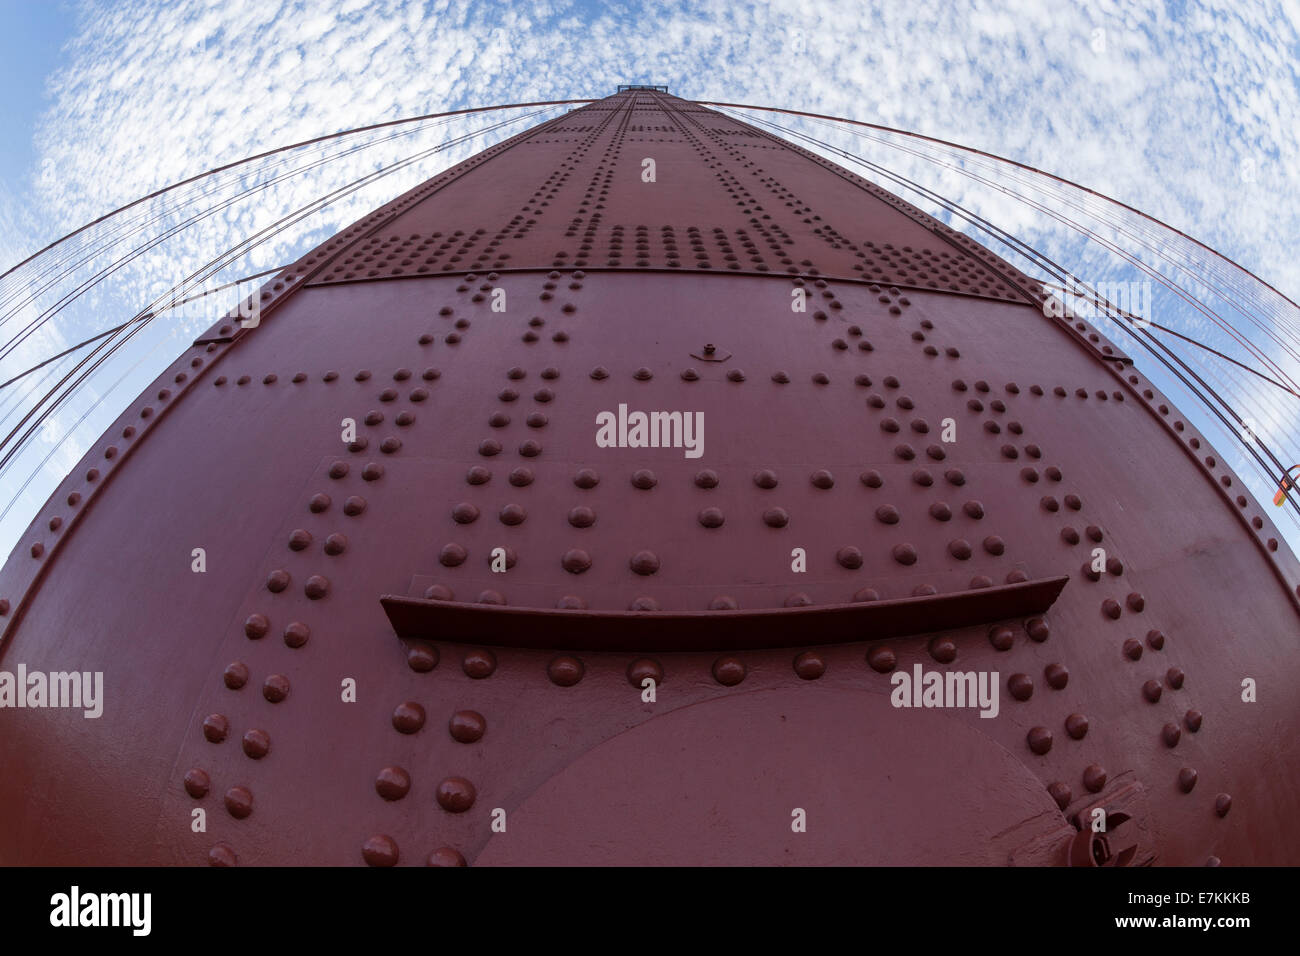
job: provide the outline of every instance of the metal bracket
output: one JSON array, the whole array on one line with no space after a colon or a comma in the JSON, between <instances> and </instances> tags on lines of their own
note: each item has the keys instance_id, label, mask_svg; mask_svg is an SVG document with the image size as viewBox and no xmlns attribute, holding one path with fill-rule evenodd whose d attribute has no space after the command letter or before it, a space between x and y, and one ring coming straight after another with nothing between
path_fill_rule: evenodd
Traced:
<instances>
[{"instance_id":1,"label":"metal bracket","mask_svg":"<svg viewBox=\"0 0 1300 956\"><path fill-rule=\"evenodd\" d=\"M1147 790L1135 779L1081 808L1073 815L1072 820L1079 832L1072 837L1068 849L1068 865L1074 867L1130 867L1151 865L1155 860L1150 829L1148 825ZM1092 828L1094 812L1098 809L1104 810L1106 831L1094 832Z\"/></svg>"},{"instance_id":2,"label":"metal bracket","mask_svg":"<svg viewBox=\"0 0 1300 956\"><path fill-rule=\"evenodd\" d=\"M1054 602L1069 579L1064 576L995 587L937 595L820 606L721 611L655 612L528 608L443 601L384 594L380 601L396 634L403 638L436 639L498 646L587 650L697 651L787 647L796 645L799 635L815 636L817 645L855 642L959 628L1043 614Z\"/></svg>"},{"instance_id":3,"label":"metal bracket","mask_svg":"<svg viewBox=\"0 0 1300 956\"><path fill-rule=\"evenodd\" d=\"M729 359L733 353L724 349L720 349L712 343L706 343L703 348L691 353L691 357L703 362L723 362Z\"/></svg>"}]
</instances>

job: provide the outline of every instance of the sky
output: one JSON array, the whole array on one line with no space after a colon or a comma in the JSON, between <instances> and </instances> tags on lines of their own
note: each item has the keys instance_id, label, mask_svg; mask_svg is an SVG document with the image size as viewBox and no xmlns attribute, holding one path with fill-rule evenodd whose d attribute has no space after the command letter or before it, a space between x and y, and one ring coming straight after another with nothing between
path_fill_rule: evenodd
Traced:
<instances>
[{"instance_id":1,"label":"sky","mask_svg":"<svg viewBox=\"0 0 1300 956\"><path fill-rule=\"evenodd\" d=\"M86 222L153 190L263 150L363 124L467 106L606 95L625 82L658 82L683 97L792 107L926 133L1046 169L1136 207L1209 245L1300 302L1300 199L1300 1L1127 3L1062 0L888 0L803 0L755 4L731 0L614 4L544 0L536 3L240 0L0 0L0 273ZM456 135L509 118L516 123L446 149L374 181L195 282L200 289L279 265L395 194L499 139L560 111L416 128L397 138L347 141L370 147L279 181L273 178L330 153L295 153L292 166L260 166L206 185L212 203L231 201L82 292L56 319L0 355L0 381L133 314L214 255L326 191ZM137 336L0 474L0 547L7 551L58 481L127 401L230 301L216 295ZM796 128L920 178L1071 264L1089 281L1136 275L1021 203L877 142L805 122ZM148 205L148 232L112 234L107 225L61 247L76 259L45 258L0 281L0 343L54 306L71 287L185 216L181 203L167 199ZM1205 365L1205 373L1249 408L1271 443L1300 452L1295 399ZM1295 307L1251 285L1242 295L1258 313L1260 334L1295 332ZM1219 334L1210 322L1174 303L1164 312L1171 324L1209 338ZM24 397L0 388L0 438L22 417ZM77 265L66 286L45 288L40 262ZM1182 257L1192 247L1162 233L1156 253ZM1300 368L1280 349L1274 357L1299 379ZM261 185L255 201L236 199L240 189Z\"/></svg>"}]
</instances>

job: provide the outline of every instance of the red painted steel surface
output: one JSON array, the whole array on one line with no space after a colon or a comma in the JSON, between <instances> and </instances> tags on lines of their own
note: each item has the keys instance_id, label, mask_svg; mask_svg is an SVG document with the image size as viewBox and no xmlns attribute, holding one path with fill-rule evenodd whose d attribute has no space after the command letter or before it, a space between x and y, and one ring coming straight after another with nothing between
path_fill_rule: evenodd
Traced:
<instances>
[{"instance_id":1,"label":"red painted steel surface","mask_svg":"<svg viewBox=\"0 0 1300 956\"><path fill-rule=\"evenodd\" d=\"M997 257L846 171L737 121L664 94L632 91L601 100L490 149L361 220L268 283L257 328L221 319L129 408L55 494L0 574L0 670L103 672L103 716L61 708L0 708L0 862L225 864L616 863L1300 863L1296 684L1300 570L1262 508L1160 394L1093 328L1043 316L1040 287ZM597 415L626 410L703 412L703 448L597 447ZM916 670L996 673L999 709L893 707L893 679ZM1118 821L1100 851L1085 829L1096 806ZM1245 678L1259 682L1258 703L1242 701ZM583 620L566 645L564 620Z\"/></svg>"}]
</instances>

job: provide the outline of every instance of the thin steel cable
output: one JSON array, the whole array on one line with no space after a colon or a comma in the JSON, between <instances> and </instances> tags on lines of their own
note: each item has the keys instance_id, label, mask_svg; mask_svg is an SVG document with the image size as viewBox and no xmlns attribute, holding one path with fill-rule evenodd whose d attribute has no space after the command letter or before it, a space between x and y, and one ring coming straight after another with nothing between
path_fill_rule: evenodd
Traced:
<instances>
[{"instance_id":1,"label":"thin steel cable","mask_svg":"<svg viewBox=\"0 0 1300 956\"><path fill-rule=\"evenodd\" d=\"M186 184L210 175L230 169L282 152L324 141L382 128L444 117L519 108L545 107L596 102L593 98L529 102L470 108L426 114L362 126L320 136L272 149L221 165L169 185L123 205L91 221L40 249L0 275L0 280L26 263L102 221Z\"/></svg>"},{"instance_id":2,"label":"thin steel cable","mask_svg":"<svg viewBox=\"0 0 1300 956\"><path fill-rule=\"evenodd\" d=\"M1161 282L1220 327L1262 362L1272 367L1279 376L1289 377L1267 354L1259 350L1233 325L1225 320L1200 299L1181 287L1166 275ZM905 146L849 130L854 135L874 141L952 170L1019 200L1045 213L1052 214L1049 210L1028 198L971 172ZM1121 255L1148 275L1157 276L1151 269L1102 238L1093 230L1070 221L1071 225L1087 237ZM1276 338L1270 329L1262 325L1249 313L1244 313L1256 326L1296 359L1300 358L1286 343ZM1300 385L1292 381L1289 390L1300 389ZM1201 276L1194 276L1207 285L1211 285ZM1158 255L1160 251L1148 246ZM1142 240L1133 237L1140 245Z\"/></svg>"},{"instance_id":3,"label":"thin steel cable","mask_svg":"<svg viewBox=\"0 0 1300 956\"><path fill-rule=\"evenodd\" d=\"M1252 446L1241 440L1241 430L1247 426L1236 411L1175 353L1146 329L1134 329L1115 323L1134 337L1181 382L1188 391L1222 422L1262 470L1264 476L1270 480L1286 468L1256 434L1254 442L1273 462L1277 470L1271 470ZM1079 280L1036 249L997 228L993 224L906 178L893 173L887 169L844 150L810 136L764 120L756 120L764 125L820 146L876 171L940 204L952 214L958 215L1013 247L1022 247L1022 253L1062 281L1068 278L1078 284ZM1162 355L1162 350L1189 375L1197 380L1237 422L1236 430L1220 410L1190 383L1185 376ZM1300 512L1300 502L1292 500L1292 507ZM1143 341L1143 335L1150 343Z\"/></svg>"},{"instance_id":4,"label":"thin steel cable","mask_svg":"<svg viewBox=\"0 0 1300 956\"><path fill-rule=\"evenodd\" d=\"M134 213L111 217L98 225L111 227L110 234L103 236L88 230L81 236L85 241L71 245L68 251L44 265L43 271L16 284L13 290L0 299L0 309L7 309L14 298L26 291L27 299L0 317L1 326L23 306L29 304L76 269L115 246L194 203L238 186L250 175L263 175L268 171L313 154L324 155L337 144L331 141L313 147L305 154L286 153L275 157L274 162L259 166L252 172L229 170L230 182L222 182L215 173L212 178L194 182L175 196L155 197L170 200L181 200L173 205L154 208L152 204ZM393 139L453 122L455 118L448 118L427 126L421 125L349 147L324 159L329 162ZM51 276L55 277L38 290L34 287ZM251 186L245 188L244 195L253 190ZM73 263L78 254L83 257Z\"/></svg>"},{"instance_id":5,"label":"thin steel cable","mask_svg":"<svg viewBox=\"0 0 1300 956\"><path fill-rule=\"evenodd\" d=\"M0 348L0 362L32 334L60 312L110 275L147 252L188 228L256 194L305 171L322 166L347 154L343 153L313 162L270 180L248 188L199 213L193 215L116 260L65 294L55 303L42 312ZM390 134L388 138L408 135L409 131Z\"/></svg>"},{"instance_id":6,"label":"thin steel cable","mask_svg":"<svg viewBox=\"0 0 1300 956\"><path fill-rule=\"evenodd\" d=\"M419 152L405 159L359 178L306 205L248 238L188 277L138 315L143 321L133 324L115 343L111 338L102 342L78 363L10 432L0 445L9 449L0 461L0 472L4 471L14 456L22 451L30 440L36 429L74 393L83 381L116 351L152 321L151 312L178 289L195 280L203 281L239 256L299 221L328 206L337 199L423 159L460 143L492 132L499 128L537 116L550 107L544 107L536 112L508 119ZM46 401L50 403L17 442L13 443L14 436ZM52 396L79 372L81 376L51 402ZM56 444L61 445L71 431ZM543 123L536 128L541 129L549 124ZM80 372L88 362L90 367Z\"/></svg>"}]
</instances>

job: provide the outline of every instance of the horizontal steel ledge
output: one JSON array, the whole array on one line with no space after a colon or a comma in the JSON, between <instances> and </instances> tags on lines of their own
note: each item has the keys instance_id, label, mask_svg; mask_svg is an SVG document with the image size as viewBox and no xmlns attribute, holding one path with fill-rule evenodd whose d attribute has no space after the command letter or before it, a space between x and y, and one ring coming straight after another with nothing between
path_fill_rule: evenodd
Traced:
<instances>
[{"instance_id":1,"label":"horizontal steel ledge","mask_svg":"<svg viewBox=\"0 0 1300 956\"><path fill-rule=\"evenodd\" d=\"M402 638L436 640L504 647L567 650L653 651L722 651L860 642L978 625L1042 614L1055 602L1069 578L1059 577L938 595L821 606L723 611L676 612L543 609L442 601L384 594L380 601L397 635Z\"/></svg>"}]
</instances>

